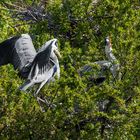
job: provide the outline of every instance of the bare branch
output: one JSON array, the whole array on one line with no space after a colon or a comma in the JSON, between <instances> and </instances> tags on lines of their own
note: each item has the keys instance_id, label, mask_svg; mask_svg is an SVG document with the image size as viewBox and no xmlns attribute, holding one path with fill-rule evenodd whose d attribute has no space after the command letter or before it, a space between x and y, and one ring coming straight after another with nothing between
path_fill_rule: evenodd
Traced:
<instances>
[{"instance_id":1,"label":"bare branch","mask_svg":"<svg viewBox=\"0 0 140 140\"><path fill-rule=\"evenodd\" d=\"M9 3L3 2L2 1L2 5L6 8L11 9L23 10L25 9L17 5Z\"/></svg>"}]
</instances>

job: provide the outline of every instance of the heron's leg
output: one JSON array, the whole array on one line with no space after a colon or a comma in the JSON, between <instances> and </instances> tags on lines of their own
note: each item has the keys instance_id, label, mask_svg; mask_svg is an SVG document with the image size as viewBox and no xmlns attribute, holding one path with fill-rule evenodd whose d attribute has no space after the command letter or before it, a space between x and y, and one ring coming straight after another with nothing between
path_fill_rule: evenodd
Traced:
<instances>
[{"instance_id":1,"label":"heron's leg","mask_svg":"<svg viewBox=\"0 0 140 140\"><path fill-rule=\"evenodd\" d=\"M48 101L42 94L39 98L39 96L35 96L36 99L38 103L39 104L42 111L43 112L45 112L45 107L44 109L43 104L47 105L45 106L52 109L56 108L56 105L51 102L54 100Z\"/></svg>"},{"instance_id":2,"label":"heron's leg","mask_svg":"<svg viewBox=\"0 0 140 140\"><path fill-rule=\"evenodd\" d=\"M36 97L41 89L44 85L46 82L45 80L44 82L42 82L37 90L35 91L34 96Z\"/></svg>"},{"instance_id":3,"label":"heron's leg","mask_svg":"<svg viewBox=\"0 0 140 140\"><path fill-rule=\"evenodd\" d=\"M48 108L52 108L52 109L56 107L56 105L51 103L52 102L49 102L45 97L41 97L43 98L37 96L36 99L39 105L42 112L45 112L46 111L44 106L42 105L45 104Z\"/></svg>"},{"instance_id":4,"label":"heron's leg","mask_svg":"<svg viewBox=\"0 0 140 140\"><path fill-rule=\"evenodd\" d=\"M46 103L46 101L39 97L36 97L36 99L39 105L42 112L45 112L45 108L43 107L42 103Z\"/></svg>"},{"instance_id":5,"label":"heron's leg","mask_svg":"<svg viewBox=\"0 0 140 140\"><path fill-rule=\"evenodd\" d=\"M54 109L56 106L56 105L51 102L53 101L48 102L46 98L44 98L46 105L50 108Z\"/></svg>"},{"instance_id":6,"label":"heron's leg","mask_svg":"<svg viewBox=\"0 0 140 140\"><path fill-rule=\"evenodd\" d=\"M48 105L46 101L43 99L37 96L40 90L43 86L45 83L46 82L42 82L39 87L35 92L34 94L33 94L37 101L39 105L42 112L45 112L45 108L43 107L42 103L44 103Z\"/></svg>"}]
</instances>

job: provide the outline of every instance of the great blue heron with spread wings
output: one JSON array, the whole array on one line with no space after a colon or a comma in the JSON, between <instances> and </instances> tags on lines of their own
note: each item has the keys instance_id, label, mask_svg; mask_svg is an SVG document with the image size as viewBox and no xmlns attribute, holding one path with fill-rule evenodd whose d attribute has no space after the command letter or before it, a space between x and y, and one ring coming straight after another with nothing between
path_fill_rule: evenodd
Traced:
<instances>
[{"instance_id":1,"label":"great blue heron with spread wings","mask_svg":"<svg viewBox=\"0 0 140 140\"><path fill-rule=\"evenodd\" d=\"M36 97L39 92L41 88L45 85L45 83L49 82L52 80L54 80L54 76L57 75L59 79L60 75L60 69L59 64L58 57L60 57L60 54L58 50L58 46L57 39L53 39L48 41L40 48L38 52L36 52L36 51L32 42L32 41L31 37L27 34L23 34L20 36L16 36L8 39L1 43L0 44L0 66L3 65L5 65L9 63L13 65L14 67L14 69L18 70L20 75L22 78L26 78L27 80L20 88L20 90L26 91L29 87L31 87L35 84L40 84L39 87L34 94Z\"/></svg>"},{"instance_id":2,"label":"great blue heron with spread wings","mask_svg":"<svg viewBox=\"0 0 140 140\"><path fill-rule=\"evenodd\" d=\"M109 37L106 37L105 40L105 53L108 59L108 60L97 61L93 63L90 64L97 64L100 68L99 74L98 74L95 79L93 76L89 77L89 81L90 80L97 85L100 84L106 80L106 76L102 73L104 73L104 71L109 70L110 70L110 71L115 79L119 70L119 64L116 58L112 52L112 46L111 41ZM80 76L83 76L85 72L89 72L92 71L93 67L89 65L86 65L82 67L79 71Z\"/></svg>"}]
</instances>

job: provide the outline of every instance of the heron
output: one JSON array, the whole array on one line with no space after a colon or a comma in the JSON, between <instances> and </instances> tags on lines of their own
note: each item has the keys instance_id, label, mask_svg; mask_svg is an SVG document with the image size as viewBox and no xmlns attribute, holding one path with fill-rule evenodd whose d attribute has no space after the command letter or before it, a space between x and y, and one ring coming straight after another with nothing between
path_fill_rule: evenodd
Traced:
<instances>
[{"instance_id":1,"label":"heron","mask_svg":"<svg viewBox=\"0 0 140 140\"><path fill-rule=\"evenodd\" d=\"M102 73L104 73L104 71L110 70L110 71L113 76L113 78L116 78L117 74L119 70L119 63L115 56L114 55L112 51L112 46L110 37L106 37L105 40L105 53L108 59L109 60L105 60L97 61L90 64L93 64L98 65L100 68L100 70L97 76L99 77L95 78L93 76L89 77L89 81L90 80L97 85L101 84L102 83L106 80L106 76ZM93 67L90 65L86 65L82 67L78 72L82 78L82 75L83 77L85 72L89 72L92 71Z\"/></svg>"},{"instance_id":2,"label":"heron","mask_svg":"<svg viewBox=\"0 0 140 140\"><path fill-rule=\"evenodd\" d=\"M120 69L118 60L117 60L112 51L112 46L110 37L106 37L105 40L105 53L108 60L106 60L96 61L85 65L81 68L78 71L78 72L80 76L81 77L85 76L86 78L87 86L88 87L83 90L86 92L94 85L98 86L99 85L103 83L106 79L105 71L110 71L110 72L115 80L119 74L119 69ZM107 99L102 99L102 100L98 102L99 110L100 111L106 111L111 102L111 98ZM77 108L79 108L79 104L77 102L74 107L76 113Z\"/></svg>"},{"instance_id":3,"label":"heron","mask_svg":"<svg viewBox=\"0 0 140 140\"><path fill-rule=\"evenodd\" d=\"M42 87L47 83L48 83L55 80L55 76L56 74L59 79L60 77L60 70L58 57L59 58L61 57L60 53L58 49L58 40L54 38L48 41L40 48L38 52L36 50L33 45L32 40L29 34L22 34L19 36L15 36L8 39L0 43L0 66L5 65L9 63L13 65L15 70L17 70L21 78L27 79L25 83L21 86L19 88L20 90L25 91L36 84L40 84L38 89L35 91L34 95L37 96Z\"/></svg>"},{"instance_id":4,"label":"heron","mask_svg":"<svg viewBox=\"0 0 140 140\"><path fill-rule=\"evenodd\" d=\"M54 81L54 77L56 74L59 80L60 76L60 69L59 64L58 57L61 57L60 52L59 54L58 48L57 39L52 39L44 44L38 52L33 61L31 65L31 69L26 82L20 87L20 90L25 91L30 87L32 87L34 84L41 83L39 87L35 93L34 94L35 97L39 92L42 87L47 83L51 81Z\"/></svg>"}]
</instances>

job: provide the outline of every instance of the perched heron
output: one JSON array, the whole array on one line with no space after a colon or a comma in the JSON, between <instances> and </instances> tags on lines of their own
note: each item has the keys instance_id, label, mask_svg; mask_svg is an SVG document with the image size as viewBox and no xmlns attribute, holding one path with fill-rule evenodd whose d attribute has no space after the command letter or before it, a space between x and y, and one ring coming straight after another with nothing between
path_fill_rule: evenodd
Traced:
<instances>
[{"instance_id":1,"label":"perched heron","mask_svg":"<svg viewBox=\"0 0 140 140\"><path fill-rule=\"evenodd\" d=\"M119 64L115 56L113 55L112 50L112 46L111 41L109 37L106 37L105 40L105 53L108 59L108 60L97 61L91 64L95 64L99 65L99 66L101 69L98 74L97 76L99 77L95 78L92 75L91 78L89 76L89 80L90 80L97 85L100 84L105 81L106 78L104 74L103 75L104 71L109 70L110 70L110 71L112 74L114 78L116 78L118 70L119 70ZM82 67L79 71L79 73L81 77L84 76L85 71L86 72L88 72L92 71L93 68L89 65L86 65Z\"/></svg>"},{"instance_id":2,"label":"perched heron","mask_svg":"<svg viewBox=\"0 0 140 140\"><path fill-rule=\"evenodd\" d=\"M10 38L1 43L0 44L0 66L3 65L10 63L14 66L14 69L18 70L20 75L22 78L26 78L27 80L20 88L20 90L26 91L29 87L31 87L35 84L40 84L39 88L37 90L34 94L35 95L37 95L42 87L48 82L52 80L54 80L54 76L57 75L59 79L60 75L60 71L58 57L60 57L60 52L59 54L58 48L57 39L53 39L48 41L40 48L38 52L37 53L33 45L31 37L27 34L23 34L20 36L18 36Z\"/></svg>"},{"instance_id":3,"label":"perched heron","mask_svg":"<svg viewBox=\"0 0 140 140\"><path fill-rule=\"evenodd\" d=\"M54 77L56 74L59 79L60 77L60 73L59 62L57 56L60 57L60 54L58 50L57 39L52 39L44 44L40 50L39 50L32 63L31 69L29 74L27 80L24 85L19 88L24 91L25 91L30 87L37 83L41 83L35 94L36 96L40 90L44 85L46 83L52 80L54 80Z\"/></svg>"}]
</instances>

